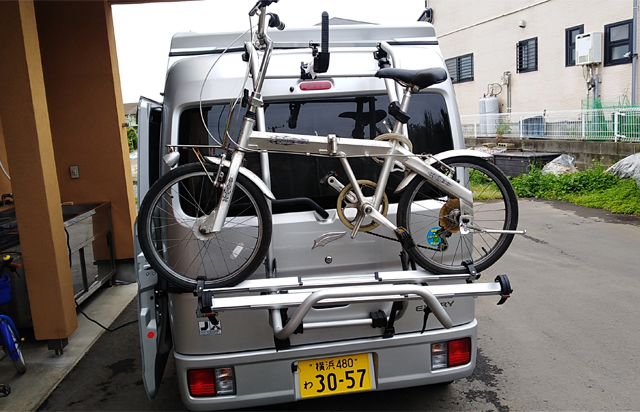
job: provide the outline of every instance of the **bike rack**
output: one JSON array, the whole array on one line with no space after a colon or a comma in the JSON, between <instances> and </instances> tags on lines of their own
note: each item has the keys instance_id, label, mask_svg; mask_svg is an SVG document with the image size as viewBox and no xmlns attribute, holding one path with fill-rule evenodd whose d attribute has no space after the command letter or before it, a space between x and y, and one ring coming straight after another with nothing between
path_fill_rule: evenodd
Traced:
<instances>
[{"instance_id":1,"label":"bike rack","mask_svg":"<svg viewBox=\"0 0 640 412\"><path fill-rule=\"evenodd\" d=\"M303 323L304 318L314 305L321 304L334 305L369 302L391 302L415 300L423 300L429 309L446 329L453 327L449 316L439 303L438 299L468 296L499 296L501 305L512 293L507 275L500 275L492 283L473 283L479 277L472 270L472 274L444 275L434 275L422 270L407 271L377 272L373 274L314 278L292 277L247 280L235 286L215 289L206 289L200 286L195 293L198 297L198 305L197 316L202 317L209 317L214 324L218 323L216 316L218 311L245 309L253 310L270 309L275 338L279 340L285 340L294 333L306 329L315 329L342 326L367 325L385 328L400 318L393 313L388 317L383 311L373 312L369 318L311 323ZM465 284L429 285L429 283L453 279L466 280ZM291 318L283 321L280 309L297 308Z\"/></svg>"}]
</instances>

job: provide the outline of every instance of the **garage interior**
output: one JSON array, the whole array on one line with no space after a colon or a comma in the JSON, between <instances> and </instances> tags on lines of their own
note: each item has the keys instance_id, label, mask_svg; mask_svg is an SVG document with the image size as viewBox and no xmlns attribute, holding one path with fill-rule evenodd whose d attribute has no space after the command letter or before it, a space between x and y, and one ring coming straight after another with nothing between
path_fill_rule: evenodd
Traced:
<instances>
[{"instance_id":1,"label":"garage interior","mask_svg":"<svg viewBox=\"0 0 640 412\"><path fill-rule=\"evenodd\" d=\"M0 172L0 194L4 194L0 208L0 253L13 252L23 263L22 282L26 281L26 292L13 305L21 306L28 318L22 322L32 325L36 340L48 341L49 348L60 352L78 326L76 305L94 290L128 267L132 271L134 252L133 227L136 215L136 201L133 187L111 9L111 4L131 2L107 1L53 1L9 0L0 2L0 152L0 161L6 174Z\"/></svg>"}]
</instances>

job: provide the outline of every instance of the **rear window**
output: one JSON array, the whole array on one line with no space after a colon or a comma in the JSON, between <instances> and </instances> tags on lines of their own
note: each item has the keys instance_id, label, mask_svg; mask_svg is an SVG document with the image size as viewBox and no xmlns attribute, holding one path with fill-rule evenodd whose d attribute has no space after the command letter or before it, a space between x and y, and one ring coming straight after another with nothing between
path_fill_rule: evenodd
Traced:
<instances>
[{"instance_id":1,"label":"rear window","mask_svg":"<svg viewBox=\"0 0 640 412\"><path fill-rule=\"evenodd\" d=\"M340 137L349 137L359 139L370 139L387 131L382 121L392 126L395 121L388 113L389 100L385 94L352 98L347 97L289 102L269 102L265 104L265 119L266 131L273 132L318 135L335 134ZM273 153L269 154L272 190L277 199L304 197L310 198L326 209L335 208L338 193L319 181L331 171L335 171L344 185L348 182L339 160L312 156ZM411 119L408 125L409 137L413 144L414 153L437 153L454 148L450 123L444 98L439 94L422 93L413 95L409 112ZM183 112L180 119L179 144L191 144L210 145L214 144L203 126L199 109L195 108ZM204 107L203 114L209 130L215 137L224 136L229 112L229 104ZM354 158L349 161L358 179L377 180L380 166L370 158ZM389 180L388 193L391 202L397 202L397 196L392 192L404 176L400 173L394 173ZM260 162L257 154L251 153L246 156L245 166L260 176ZM236 138L245 109L237 108L233 116L232 137ZM274 208L274 213L307 210L306 206L288 206L284 208ZM182 151L181 163L197 161L193 153Z\"/></svg>"}]
</instances>

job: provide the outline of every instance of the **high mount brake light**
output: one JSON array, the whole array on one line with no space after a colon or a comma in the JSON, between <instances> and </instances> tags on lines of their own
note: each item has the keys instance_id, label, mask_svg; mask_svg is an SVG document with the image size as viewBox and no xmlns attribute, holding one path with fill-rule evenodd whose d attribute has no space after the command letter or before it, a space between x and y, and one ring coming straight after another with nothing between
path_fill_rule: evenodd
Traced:
<instances>
[{"instance_id":1,"label":"high mount brake light","mask_svg":"<svg viewBox=\"0 0 640 412\"><path fill-rule=\"evenodd\" d=\"M332 88L332 83L329 81L308 81L304 82L301 82L299 85L300 90L305 91L309 91L328 90Z\"/></svg>"}]
</instances>

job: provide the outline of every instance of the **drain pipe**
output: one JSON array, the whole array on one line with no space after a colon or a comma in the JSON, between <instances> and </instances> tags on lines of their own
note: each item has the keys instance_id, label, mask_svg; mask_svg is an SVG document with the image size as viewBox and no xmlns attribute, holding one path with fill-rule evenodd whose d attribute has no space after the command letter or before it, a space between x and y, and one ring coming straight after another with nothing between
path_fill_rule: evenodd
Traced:
<instances>
[{"instance_id":1,"label":"drain pipe","mask_svg":"<svg viewBox=\"0 0 640 412\"><path fill-rule=\"evenodd\" d=\"M511 113L512 110L511 105L511 86L510 82L511 72L509 71L505 71L502 76L502 84L507 86L507 113Z\"/></svg>"},{"instance_id":2,"label":"drain pipe","mask_svg":"<svg viewBox=\"0 0 640 412\"><path fill-rule=\"evenodd\" d=\"M638 0L633 0L633 20L632 29L633 33L632 38L632 45L631 49L632 57L632 100L631 102L634 107L636 104L636 99L637 65L638 58L637 49L637 42L638 20Z\"/></svg>"}]
</instances>

